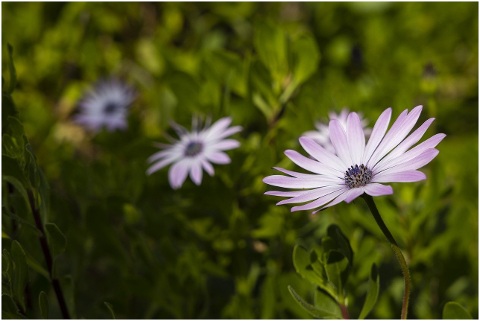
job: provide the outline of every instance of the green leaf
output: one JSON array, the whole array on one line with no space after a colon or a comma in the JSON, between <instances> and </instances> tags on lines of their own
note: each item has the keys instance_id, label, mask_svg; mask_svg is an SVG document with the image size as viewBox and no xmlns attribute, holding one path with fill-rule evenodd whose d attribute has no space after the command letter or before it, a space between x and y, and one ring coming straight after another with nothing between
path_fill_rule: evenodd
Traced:
<instances>
[{"instance_id":1,"label":"green leaf","mask_svg":"<svg viewBox=\"0 0 480 321\"><path fill-rule=\"evenodd\" d=\"M15 178L23 184L21 185L26 185L27 183L23 170L15 159L6 155L2 155L2 172L3 176L1 177L7 176L11 176Z\"/></svg>"},{"instance_id":2,"label":"green leaf","mask_svg":"<svg viewBox=\"0 0 480 321\"><path fill-rule=\"evenodd\" d=\"M316 307L322 309L323 311L327 311L332 315L338 318L343 318L342 315L341 309L337 302L335 300L329 293L324 290L320 288L317 288L315 292L314 301Z\"/></svg>"},{"instance_id":3,"label":"green leaf","mask_svg":"<svg viewBox=\"0 0 480 321\"><path fill-rule=\"evenodd\" d=\"M443 315L442 318L445 319L473 319L469 312L462 306L458 303L452 301L445 304L443 311Z\"/></svg>"},{"instance_id":4,"label":"green leaf","mask_svg":"<svg viewBox=\"0 0 480 321\"><path fill-rule=\"evenodd\" d=\"M37 261L36 260L30 253L26 252L27 263L29 267L39 273L45 277L45 278L50 279L50 276L48 271Z\"/></svg>"},{"instance_id":5,"label":"green leaf","mask_svg":"<svg viewBox=\"0 0 480 321\"><path fill-rule=\"evenodd\" d=\"M254 36L253 40L255 48L261 60L269 70L277 81L281 81L288 73L287 47L286 37L282 30L277 26L269 22L260 21L255 24Z\"/></svg>"},{"instance_id":6,"label":"green leaf","mask_svg":"<svg viewBox=\"0 0 480 321\"><path fill-rule=\"evenodd\" d=\"M2 146L4 151L6 155L23 162L24 156L24 145L23 138L14 137L9 134L5 133L2 137Z\"/></svg>"},{"instance_id":7,"label":"green leaf","mask_svg":"<svg viewBox=\"0 0 480 321\"><path fill-rule=\"evenodd\" d=\"M294 81L296 85L302 83L306 80L313 74L316 72L320 59L320 54L319 49L315 40L313 36L309 35L304 35L292 41L292 46L291 44L293 59L293 69Z\"/></svg>"},{"instance_id":8,"label":"green leaf","mask_svg":"<svg viewBox=\"0 0 480 321\"><path fill-rule=\"evenodd\" d=\"M348 238L343 234L341 230L337 225L333 224L328 227L327 231L327 235L336 243L337 247L337 248L348 260L351 266L353 263L353 251L350 245Z\"/></svg>"},{"instance_id":9,"label":"green leaf","mask_svg":"<svg viewBox=\"0 0 480 321\"><path fill-rule=\"evenodd\" d=\"M340 252L335 250L331 250L328 254L327 261L325 265L325 269L328 279L329 283L334 289L337 296L336 298L341 304L344 299L344 289L348 275L349 271L349 264L347 258Z\"/></svg>"},{"instance_id":10,"label":"green leaf","mask_svg":"<svg viewBox=\"0 0 480 321\"><path fill-rule=\"evenodd\" d=\"M27 262L26 255L22 247L18 241L13 241L11 247L11 257L13 264L14 268L13 289L13 297L25 310L24 294L25 288L27 284L28 280L28 267Z\"/></svg>"},{"instance_id":11,"label":"green leaf","mask_svg":"<svg viewBox=\"0 0 480 321\"><path fill-rule=\"evenodd\" d=\"M8 116L15 115L17 114L16 107L14 102L12 98L9 93L3 92L2 93L2 125L5 129L8 125L7 121L8 117Z\"/></svg>"},{"instance_id":12,"label":"green leaf","mask_svg":"<svg viewBox=\"0 0 480 321\"><path fill-rule=\"evenodd\" d=\"M311 304L307 302L296 293L291 286L288 286L288 289L291 294L298 304L305 310L313 316L317 318L323 318L328 319L326 318L335 319L339 319L339 317L328 310L325 310L319 307L316 307Z\"/></svg>"},{"instance_id":13,"label":"green leaf","mask_svg":"<svg viewBox=\"0 0 480 321\"><path fill-rule=\"evenodd\" d=\"M3 294L2 297L2 312L9 312L15 314L17 314L19 310L12 297L7 294Z\"/></svg>"},{"instance_id":14,"label":"green leaf","mask_svg":"<svg viewBox=\"0 0 480 321\"><path fill-rule=\"evenodd\" d=\"M64 252L66 247L67 241L66 237L54 223L46 223L45 226L48 238L50 249L51 247L52 254L54 258L58 256Z\"/></svg>"},{"instance_id":15,"label":"green leaf","mask_svg":"<svg viewBox=\"0 0 480 321\"><path fill-rule=\"evenodd\" d=\"M322 275L318 273L313 269L310 258L310 254L304 248L299 245L296 245L293 252L293 260L294 266L297 272L304 278L316 285L323 287L325 286L326 280L322 280Z\"/></svg>"},{"instance_id":16,"label":"green leaf","mask_svg":"<svg viewBox=\"0 0 480 321\"><path fill-rule=\"evenodd\" d=\"M367 293L366 299L360 314L359 319L363 319L368 315L375 305L376 302L378 297L379 291L379 276L377 268L375 264L373 264L371 270L369 281L369 287Z\"/></svg>"},{"instance_id":17,"label":"green leaf","mask_svg":"<svg viewBox=\"0 0 480 321\"><path fill-rule=\"evenodd\" d=\"M17 118L12 116L8 116L7 120L10 127L10 129L13 135L13 137L18 138L23 138L23 137L25 134L24 128L22 124Z\"/></svg>"},{"instance_id":18,"label":"green leaf","mask_svg":"<svg viewBox=\"0 0 480 321\"><path fill-rule=\"evenodd\" d=\"M42 319L48 319L49 310L48 299L47 294L43 291L41 291L39 297L39 301L40 315Z\"/></svg>"},{"instance_id":19,"label":"green leaf","mask_svg":"<svg viewBox=\"0 0 480 321\"><path fill-rule=\"evenodd\" d=\"M110 312L113 319L117 319L116 318L113 307L110 303L106 302L104 302L105 306L107 307Z\"/></svg>"},{"instance_id":20,"label":"green leaf","mask_svg":"<svg viewBox=\"0 0 480 321\"><path fill-rule=\"evenodd\" d=\"M20 223L30 227L38 234L40 235L41 233L41 231L36 228L36 226L22 218L15 214L11 212L4 206L2 206L2 214L9 216L11 219L15 220Z\"/></svg>"},{"instance_id":21,"label":"green leaf","mask_svg":"<svg viewBox=\"0 0 480 321\"><path fill-rule=\"evenodd\" d=\"M3 176L2 178L6 181L13 185L20 193L24 199L26 203L28 208L30 208L29 199L27 192L23 185L19 180L12 176Z\"/></svg>"},{"instance_id":22,"label":"green leaf","mask_svg":"<svg viewBox=\"0 0 480 321\"><path fill-rule=\"evenodd\" d=\"M17 81L16 76L16 71L14 66L13 57L13 49L11 45L7 43L9 58L9 66L10 78L10 82L9 87L7 92L10 94L13 92L16 86Z\"/></svg>"}]
</instances>

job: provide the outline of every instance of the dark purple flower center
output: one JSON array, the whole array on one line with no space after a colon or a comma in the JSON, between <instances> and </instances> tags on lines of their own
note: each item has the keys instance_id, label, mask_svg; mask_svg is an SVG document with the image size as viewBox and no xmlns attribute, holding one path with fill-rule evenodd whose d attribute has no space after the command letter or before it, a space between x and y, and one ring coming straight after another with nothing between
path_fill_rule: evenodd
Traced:
<instances>
[{"instance_id":1,"label":"dark purple flower center","mask_svg":"<svg viewBox=\"0 0 480 321\"><path fill-rule=\"evenodd\" d=\"M203 149L203 145L201 142L197 141L192 141L187 144L187 145L184 152L184 155L188 157L193 157L200 153Z\"/></svg>"},{"instance_id":2,"label":"dark purple flower center","mask_svg":"<svg viewBox=\"0 0 480 321\"><path fill-rule=\"evenodd\" d=\"M349 189L356 188L362 186L364 186L370 182L373 176L373 172L364 165L362 163L360 166L356 165L352 166L346 171L344 176L345 182Z\"/></svg>"},{"instance_id":3,"label":"dark purple flower center","mask_svg":"<svg viewBox=\"0 0 480 321\"><path fill-rule=\"evenodd\" d=\"M104 113L108 115L110 115L112 114L118 109L119 105L113 102L109 102L105 105L104 109Z\"/></svg>"}]
</instances>

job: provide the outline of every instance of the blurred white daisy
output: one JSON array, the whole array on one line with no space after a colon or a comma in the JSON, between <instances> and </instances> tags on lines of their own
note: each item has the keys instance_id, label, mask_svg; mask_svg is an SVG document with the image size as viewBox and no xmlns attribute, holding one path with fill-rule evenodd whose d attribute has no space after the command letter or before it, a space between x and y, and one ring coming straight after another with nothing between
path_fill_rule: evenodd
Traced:
<instances>
[{"instance_id":1,"label":"blurred white daisy","mask_svg":"<svg viewBox=\"0 0 480 321\"><path fill-rule=\"evenodd\" d=\"M220 164L227 164L231 161L228 155L222 151L233 149L239 147L240 143L234 139L224 139L242 130L242 126L237 126L229 127L232 121L231 117L226 117L217 121L210 128L207 120L203 129L198 129L198 118L192 119L192 131L188 131L183 127L175 123L172 124L180 139L173 141L173 145L157 144L157 146L165 149L152 155L147 161L153 164L147 171L148 176L173 162L174 164L170 167L169 174L169 181L172 188L176 189L180 188L189 173L192 180L196 185L200 185L202 181L202 174L204 169L211 177L215 173L211 163Z\"/></svg>"},{"instance_id":2,"label":"blurred white daisy","mask_svg":"<svg viewBox=\"0 0 480 321\"><path fill-rule=\"evenodd\" d=\"M79 103L80 111L74 117L75 122L94 131L98 131L105 127L108 131L112 131L116 129L125 130L127 127L127 114L129 106L135 98L135 94L133 88L116 79L101 81L91 90L87 93Z\"/></svg>"},{"instance_id":3,"label":"blurred white daisy","mask_svg":"<svg viewBox=\"0 0 480 321\"><path fill-rule=\"evenodd\" d=\"M329 127L328 123L316 122L315 125L318 131L311 131L305 132L302 136L308 137L312 139L319 144L324 148L330 152L335 154L335 149L332 144L330 138ZM346 130L347 123L347 119L350 112L347 108L343 108L340 114L333 112L334 111L329 112L329 116L330 120L337 119L342 127ZM361 125L364 132L367 137L371 134L371 128L367 128L368 120L363 117L362 113L358 113L361 120Z\"/></svg>"}]
</instances>

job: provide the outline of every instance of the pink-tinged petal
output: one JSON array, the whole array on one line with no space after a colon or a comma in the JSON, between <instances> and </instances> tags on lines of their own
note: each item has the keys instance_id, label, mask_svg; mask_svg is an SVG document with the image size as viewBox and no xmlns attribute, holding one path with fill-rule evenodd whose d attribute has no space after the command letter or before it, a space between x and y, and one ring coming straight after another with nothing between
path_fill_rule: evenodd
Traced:
<instances>
[{"instance_id":1,"label":"pink-tinged petal","mask_svg":"<svg viewBox=\"0 0 480 321\"><path fill-rule=\"evenodd\" d=\"M236 140L231 139L227 139L225 140L224 140L214 144L215 145L211 147L214 149L219 150L230 150L236 148L240 146L240 143Z\"/></svg>"},{"instance_id":2,"label":"pink-tinged petal","mask_svg":"<svg viewBox=\"0 0 480 321\"><path fill-rule=\"evenodd\" d=\"M308 158L293 150L287 150L283 153L289 158L296 164L301 167L307 170L317 174L326 175L334 177L338 177L340 173L334 172L327 166L323 164L312 159Z\"/></svg>"},{"instance_id":3,"label":"pink-tinged petal","mask_svg":"<svg viewBox=\"0 0 480 321\"><path fill-rule=\"evenodd\" d=\"M284 173L293 177L311 179L316 179L314 178L324 177L319 175L313 174L308 174L300 173L293 171L292 171L277 167L274 167L274 169Z\"/></svg>"},{"instance_id":4,"label":"pink-tinged petal","mask_svg":"<svg viewBox=\"0 0 480 321\"><path fill-rule=\"evenodd\" d=\"M227 129L226 130L215 137L212 138L215 139L222 139L226 137L230 136L241 131L242 129L242 127L240 126L234 126Z\"/></svg>"},{"instance_id":5,"label":"pink-tinged petal","mask_svg":"<svg viewBox=\"0 0 480 321\"><path fill-rule=\"evenodd\" d=\"M231 161L228 155L220 151L216 151L218 152L213 152L206 155L207 159L216 164L229 164Z\"/></svg>"},{"instance_id":6,"label":"pink-tinged petal","mask_svg":"<svg viewBox=\"0 0 480 321\"><path fill-rule=\"evenodd\" d=\"M346 191L345 187L343 186L336 191L329 194L323 196L314 201L301 206L296 206L291 208L291 212L304 210L308 210L316 208L325 204L329 202Z\"/></svg>"},{"instance_id":7,"label":"pink-tinged petal","mask_svg":"<svg viewBox=\"0 0 480 321\"><path fill-rule=\"evenodd\" d=\"M164 150L155 153L147 159L147 162L151 163L162 158L166 156L171 155L173 154L171 150Z\"/></svg>"},{"instance_id":8,"label":"pink-tinged petal","mask_svg":"<svg viewBox=\"0 0 480 321\"><path fill-rule=\"evenodd\" d=\"M330 137L332 143L338 156L343 162L347 166L353 165L351 159L347 140L346 133L342 126L338 120L335 119L330 121L329 125Z\"/></svg>"},{"instance_id":9,"label":"pink-tinged petal","mask_svg":"<svg viewBox=\"0 0 480 321\"><path fill-rule=\"evenodd\" d=\"M331 193L339 190L339 186L325 186L327 187L318 188L311 190L302 192L304 193L302 194L297 196L289 199L280 201L275 205L280 205L292 203L300 203L312 201L329 194Z\"/></svg>"},{"instance_id":10,"label":"pink-tinged petal","mask_svg":"<svg viewBox=\"0 0 480 321\"><path fill-rule=\"evenodd\" d=\"M264 193L266 195L282 197L295 197L300 195L303 193L305 193L305 191L268 191Z\"/></svg>"},{"instance_id":11,"label":"pink-tinged petal","mask_svg":"<svg viewBox=\"0 0 480 321\"><path fill-rule=\"evenodd\" d=\"M431 118L426 121L416 130L410 135L399 145L393 150L385 157L376 164L374 168L378 171L380 171L385 168L386 165L388 165L389 161L401 155L421 139L428 128L434 120L434 118Z\"/></svg>"},{"instance_id":12,"label":"pink-tinged petal","mask_svg":"<svg viewBox=\"0 0 480 321\"><path fill-rule=\"evenodd\" d=\"M369 162L370 167L367 164L367 167L371 168L389 152L399 144L403 141L408 134L415 125L420 115L423 106L417 106L408 114L403 122L398 126L394 128L393 125L387 134L377 150L373 155Z\"/></svg>"},{"instance_id":13,"label":"pink-tinged petal","mask_svg":"<svg viewBox=\"0 0 480 321\"><path fill-rule=\"evenodd\" d=\"M379 174L374 176L371 182L373 183L377 182L378 183L403 182L414 182L426 179L426 175L423 173L419 171L414 170L410 170L410 171L399 172L393 173L385 173L387 174L381 173Z\"/></svg>"},{"instance_id":14,"label":"pink-tinged petal","mask_svg":"<svg viewBox=\"0 0 480 321\"><path fill-rule=\"evenodd\" d=\"M215 122L212 126L205 131L205 137L208 138L215 138L224 131L230 125L232 121L232 117L224 117Z\"/></svg>"},{"instance_id":15,"label":"pink-tinged petal","mask_svg":"<svg viewBox=\"0 0 480 321\"><path fill-rule=\"evenodd\" d=\"M345 190L344 193L341 194L332 201L321 208L313 212L312 213L312 214L316 214L317 212L322 211L329 207L333 206L345 200L349 195L353 193L352 190Z\"/></svg>"},{"instance_id":16,"label":"pink-tinged petal","mask_svg":"<svg viewBox=\"0 0 480 321\"><path fill-rule=\"evenodd\" d=\"M149 168L148 169L146 173L149 175L150 175L168 165L175 161L178 158L176 157L168 157L156 163Z\"/></svg>"},{"instance_id":17,"label":"pink-tinged petal","mask_svg":"<svg viewBox=\"0 0 480 321\"><path fill-rule=\"evenodd\" d=\"M377 183L370 183L365 186L365 193L366 193L371 196L389 195L393 194L393 188L390 186Z\"/></svg>"},{"instance_id":18,"label":"pink-tinged petal","mask_svg":"<svg viewBox=\"0 0 480 321\"><path fill-rule=\"evenodd\" d=\"M212 165L207 161L202 159L201 163L204 170L211 176L215 175L214 174L214 169Z\"/></svg>"},{"instance_id":19,"label":"pink-tinged petal","mask_svg":"<svg viewBox=\"0 0 480 321\"><path fill-rule=\"evenodd\" d=\"M408 161L389 168L379 173L383 173L387 174L388 173L403 172L409 170L415 170L420 168L424 166L430 162L438 155L439 151L435 148L431 148L426 150L420 155Z\"/></svg>"},{"instance_id":20,"label":"pink-tinged petal","mask_svg":"<svg viewBox=\"0 0 480 321\"><path fill-rule=\"evenodd\" d=\"M379 117L376 122L373 129L365 149L364 156L362 163L366 164L382 140L385 134L387 129L390 122L392 110L391 108L387 108Z\"/></svg>"},{"instance_id":21,"label":"pink-tinged petal","mask_svg":"<svg viewBox=\"0 0 480 321\"><path fill-rule=\"evenodd\" d=\"M274 175L263 178L263 182L270 185L285 188L296 188L300 189L305 188L315 188L332 185L340 185L338 180L333 180L329 178L307 179L300 179L292 177L289 177L281 175Z\"/></svg>"},{"instance_id":22,"label":"pink-tinged petal","mask_svg":"<svg viewBox=\"0 0 480 321\"><path fill-rule=\"evenodd\" d=\"M384 166L384 168L388 168L404 163L413 159L417 157L423 153L427 150L436 146L447 136L441 133L442 134L437 134L431 137L413 148L400 156L396 158L389 161L388 166ZM373 172L374 174L378 172L376 168Z\"/></svg>"},{"instance_id":23,"label":"pink-tinged petal","mask_svg":"<svg viewBox=\"0 0 480 321\"><path fill-rule=\"evenodd\" d=\"M198 162L193 162L190 169L190 176L192 180L197 186L201 184L202 180L202 171L201 164Z\"/></svg>"},{"instance_id":24,"label":"pink-tinged petal","mask_svg":"<svg viewBox=\"0 0 480 321\"><path fill-rule=\"evenodd\" d=\"M354 188L350 190L349 191L347 197L345 198L345 202L348 203L349 203L355 199L359 196L363 194L365 191L364 187L357 187L359 188Z\"/></svg>"},{"instance_id":25,"label":"pink-tinged petal","mask_svg":"<svg viewBox=\"0 0 480 321\"><path fill-rule=\"evenodd\" d=\"M348 146L353 164L361 164L364 152L365 146L365 137L358 114L354 112L349 114L347 121L347 138Z\"/></svg>"},{"instance_id":26,"label":"pink-tinged petal","mask_svg":"<svg viewBox=\"0 0 480 321\"><path fill-rule=\"evenodd\" d=\"M337 171L343 174L346 168L349 168L337 156L328 151L318 144L312 139L308 137L300 137L299 141L301 145L305 150L309 154L315 158L320 162Z\"/></svg>"},{"instance_id":27,"label":"pink-tinged petal","mask_svg":"<svg viewBox=\"0 0 480 321\"><path fill-rule=\"evenodd\" d=\"M172 165L169 171L169 180L170 184L173 189L177 189L181 187L187 176L189 169L188 163L184 161L179 162Z\"/></svg>"}]
</instances>

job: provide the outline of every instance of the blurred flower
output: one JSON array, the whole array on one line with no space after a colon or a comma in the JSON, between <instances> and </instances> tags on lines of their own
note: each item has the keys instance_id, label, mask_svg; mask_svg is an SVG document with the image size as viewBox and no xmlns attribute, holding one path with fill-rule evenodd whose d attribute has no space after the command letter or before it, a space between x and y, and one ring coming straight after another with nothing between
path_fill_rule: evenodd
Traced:
<instances>
[{"instance_id":1,"label":"blurred flower","mask_svg":"<svg viewBox=\"0 0 480 321\"><path fill-rule=\"evenodd\" d=\"M306 210L317 208L321 210L344 201L348 203L364 193L373 196L393 194L393 187L379 183L404 182L413 182L422 180L426 178L425 174L416 170L430 162L439 152L434 147L447 135L443 134L437 134L410 149L415 144L420 140L435 118L430 118L411 134L407 137L419 118L423 106L417 106L409 114L407 110L403 111L386 134L391 116L391 107L384 111L377 120L367 144L365 144L365 135L363 131L360 118L357 113L351 112L348 116L345 128L337 119L331 120L329 126L332 142L336 155L323 148L309 137L302 137L298 140L302 146L315 160L310 159L291 149L284 152L295 164L315 174L298 173L280 168L275 169L291 176L275 175L264 178L266 184L283 188L304 189L309 190L289 191L269 191L264 194L289 198L276 204L299 203L310 202L304 205L292 207L291 211Z\"/></svg>"},{"instance_id":2,"label":"blurred flower","mask_svg":"<svg viewBox=\"0 0 480 321\"><path fill-rule=\"evenodd\" d=\"M231 117L226 117L217 121L210 128L207 120L204 129L198 129L198 119L194 118L192 122L192 131L190 132L184 128L177 124L173 123L173 126L180 138L171 145L158 144L159 147L165 148L165 150L153 154L147 161L154 164L147 171L148 176L149 175L174 162L169 171L169 182L173 189L180 188L189 173L192 180L196 185L200 185L202 180L202 167L209 175L213 176L214 170L211 163L222 164L226 164L230 163L230 157L222 151L237 148L240 144L237 140L224 139L242 130L241 126L228 127L232 121Z\"/></svg>"},{"instance_id":3,"label":"blurred flower","mask_svg":"<svg viewBox=\"0 0 480 321\"><path fill-rule=\"evenodd\" d=\"M332 144L330 140L329 130L329 126L321 122L316 122L315 125L318 131L309 131L304 133L303 135L312 139L318 143L324 148L330 152L335 154L335 149ZM344 108L339 115L334 112L329 112L329 116L330 120L337 119L344 129L346 129L347 123L347 118L349 114L349 110ZM368 120L363 118L362 113L358 113L361 120L361 125L364 132L367 137L371 134L371 129L366 127Z\"/></svg>"},{"instance_id":4,"label":"blurred flower","mask_svg":"<svg viewBox=\"0 0 480 321\"><path fill-rule=\"evenodd\" d=\"M105 126L109 132L118 129L123 130L127 128L127 117L128 107L135 98L134 90L130 87L116 79L110 79L98 83L93 90L88 92L79 104L80 108L80 113L74 116L74 121L94 131L99 131Z\"/></svg>"}]
</instances>

